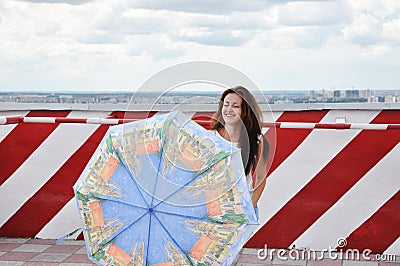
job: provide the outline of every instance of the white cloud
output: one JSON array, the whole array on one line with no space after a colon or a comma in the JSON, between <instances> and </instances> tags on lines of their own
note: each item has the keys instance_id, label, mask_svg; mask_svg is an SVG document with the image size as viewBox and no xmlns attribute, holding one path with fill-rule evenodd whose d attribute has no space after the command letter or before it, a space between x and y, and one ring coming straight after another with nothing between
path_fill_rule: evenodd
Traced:
<instances>
[{"instance_id":1,"label":"white cloud","mask_svg":"<svg viewBox=\"0 0 400 266\"><path fill-rule=\"evenodd\" d=\"M347 41L363 46L369 46L373 45L382 46L382 45L397 46L400 44L399 26L400 12L400 2L395 0L379 1L374 1L370 0L362 1L351 0L350 3L352 7L353 15L353 21L343 28L343 35Z\"/></svg>"},{"instance_id":2,"label":"white cloud","mask_svg":"<svg viewBox=\"0 0 400 266\"><path fill-rule=\"evenodd\" d=\"M248 40L251 33L243 31L229 31L225 30L215 31L204 31L200 29L186 29L180 31L177 36L176 36L178 40L185 41L194 42L205 45L214 45L227 47L232 46L240 46L244 44Z\"/></svg>"},{"instance_id":3,"label":"white cloud","mask_svg":"<svg viewBox=\"0 0 400 266\"><path fill-rule=\"evenodd\" d=\"M209 0L194 1L178 0L165 0L161 1L155 0L134 0L131 6L134 8L140 8L156 10L163 10L178 11L194 13L221 14L229 14L235 12L254 12L268 9L276 5L282 5L286 3L299 2L312 3L329 2L333 0L251 0L247 1L237 0L221 0L217 1Z\"/></svg>"},{"instance_id":4,"label":"white cloud","mask_svg":"<svg viewBox=\"0 0 400 266\"><path fill-rule=\"evenodd\" d=\"M295 27L286 27L269 30L258 34L254 40L251 43L256 46L264 47L268 49L284 50L285 49L294 49L298 48L305 49L317 49L322 48L327 45L331 39L337 35L336 31L340 31L336 27L318 26L310 27L312 26L297 26Z\"/></svg>"},{"instance_id":5,"label":"white cloud","mask_svg":"<svg viewBox=\"0 0 400 266\"><path fill-rule=\"evenodd\" d=\"M47 3L54 4L59 3L71 5L78 5L90 2L92 0L15 0L18 1L28 2L35 3Z\"/></svg>"},{"instance_id":6,"label":"white cloud","mask_svg":"<svg viewBox=\"0 0 400 266\"><path fill-rule=\"evenodd\" d=\"M293 26L315 26L334 25L338 25L343 24L349 21L350 17L348 6L344 1L328 1L326 2L322 1L320 2L315 2L311 3L307 2L290 2L283 5L277 6L277 11L278 21L280 25Z\"/></svg>"},{"instance_id":7,"label":"white cloud","mask_svg":"<svg viewBox=\"0 0 400 266\"><path fill-rule=\"evenodd\" d=\"M382 69L389 65L395 69L400 69L397 63L390 63L400 50L400 0L346 0L316 1L240 0L202 1L170 0L161 1L149 0L126 1L122 0L55 0L1 0L0 5L0 89L11 88L23 89L28 85L35 88L49 87L63 89L81 87L91 89L99 89L129 87L136 87L153 73L173 64L194 60L209 60L229 64L259 76L267 88L307 88L314 84L329 84L333 82L329 72L344 83L357 83L364 74L363 83L374 78L370 56L374 56L373 65ZM348 65L350 59L360 75L346 75L345 70L351 71ZM377 82L397 84L397 80L384 79L376 72ZM264 70L272 73L271 82L262 75ZM318 70L322 75L313 75Z\"/></svg>"},{"instance_id":8,"label":"white cloud","mask_svg":"<svg viewBox=\"0 0 400 266\"><path fill-rule=\"evenodd\" d=\"M355 43L362 45L371 45L379 43L382 39L381 32L382 34L382 24L379 19L371 15L362 14L356 18L350 25L346 26L343 30L343 34L346 40Z\"/></svg>"},{"instance_id":9,"label":"white cloud","mask_svg":"<svg viewBox=\"0 0 400 266\"><path fill-rule=\"evenodd\" d=\"M269 5L269 1L255 0L250 1L232 0L222 0L218 1L208 0L197 1L175 0L165 0L161 1L153 0L136 0L131 4L132 8L140 8L158 10L180 11L185 12L196 13L219 14L225 14L230 13L234 11L250 11L261 10Z\"/></svg>"},{"instance_id":10,"label":"white cloud","mask_svg":"<svg viewBox=\"0 0 400 266\"><path fill-rule=\"evenodd\" d=\"M382 34L386 41L387 40L391 45L396 46L400 46L400 18L397 18L384 23L383 24L383 30Z\"/></svg>"}]
</instances>

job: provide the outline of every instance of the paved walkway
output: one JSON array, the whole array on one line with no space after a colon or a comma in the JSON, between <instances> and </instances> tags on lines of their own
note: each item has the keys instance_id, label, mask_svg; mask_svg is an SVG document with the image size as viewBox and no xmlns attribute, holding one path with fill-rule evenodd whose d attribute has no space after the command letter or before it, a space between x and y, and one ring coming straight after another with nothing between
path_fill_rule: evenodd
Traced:
<instances>
[{"instance_id":1,"label":"paved walkway","mask_svg":"<svg viewBox=\"0 0 400 266\"><path fill-rule=\"evenodd\" d=\"M53 240L27 239L0 238L0 266L7 265L22 265L26 266L32 265L51 266L51 265L74 266L96 265L87 258L86 249L83 241L67 240L57 243ZM309 266L400 266L400 256L395 257L395 260L387 261L377 261L375 256L371 256L371 260L355 260L331 259L325 255L325 259L320 259L318 255L315 259L304 259L294 260L290 258L290 254L288 253L273 257L273 260L269 257L265 259L259 257L256 249L243 249L239 255L237 261L236 266L282 265ZM260 255L263 256L262 252Z\"/></svg>"}]
</instances>

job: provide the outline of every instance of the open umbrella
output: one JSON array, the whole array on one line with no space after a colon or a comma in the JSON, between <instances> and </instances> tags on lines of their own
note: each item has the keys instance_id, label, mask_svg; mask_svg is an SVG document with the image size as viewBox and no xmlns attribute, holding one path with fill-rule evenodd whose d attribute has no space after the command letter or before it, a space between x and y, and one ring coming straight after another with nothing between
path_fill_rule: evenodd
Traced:
<instances>
[{"instance_id":1,"label":"open umbrella","mask_svg":"<svg viewBox=\"0 0 400 266\"><path fill-rule=\"evenodd\" d=\"M111 265L231 265L239 251L257 226L257 221L246 182L241 157L239 150L184 116L180 111L176 111L135 122L110 127L104 138L81 175L74 187L79 212L83 225L83 230L89 257L98 264Z\"/></svg>"}]
</instances>

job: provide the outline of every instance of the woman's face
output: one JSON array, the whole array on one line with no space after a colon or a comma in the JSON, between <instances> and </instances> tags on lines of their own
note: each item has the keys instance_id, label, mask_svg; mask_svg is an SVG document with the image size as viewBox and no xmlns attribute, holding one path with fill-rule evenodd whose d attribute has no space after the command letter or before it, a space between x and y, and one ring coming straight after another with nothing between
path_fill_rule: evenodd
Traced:
<instances>
[{"instance_id":1,"label":"woman's face","mask_svg":"<svg viewBox=\"0 0 400 266\"><path fill-rule=\"evenodd\" d=\"M241 118L242 110L241 106L242 102L242 98L238 95L235 93L230 93L225 96L222 109L222 116L225 123L225 124L232 125L236 124L240 122L241 122Z\"/></svg>"}]
</instances>

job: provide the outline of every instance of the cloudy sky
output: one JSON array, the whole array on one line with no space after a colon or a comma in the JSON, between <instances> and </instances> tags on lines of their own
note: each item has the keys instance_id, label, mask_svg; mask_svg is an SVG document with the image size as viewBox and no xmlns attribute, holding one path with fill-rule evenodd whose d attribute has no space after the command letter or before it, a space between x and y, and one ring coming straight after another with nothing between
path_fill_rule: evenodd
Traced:
<instances>
[{"instance_id":1,"label":"cloudy sky","mask_svg":"<svg viewBox=\"0 0 400 266\"><path fill-rule=\"evenodd\" d=\"M177 0L38 0L22 1L0 0L0 91L63 91L67 90L102 91L131 91L136 89L151 76L168 67L181 63L199 60L218 62L234 68L249 76L261 90L290 90L347 88L351 87L360 88L387 89L400 88L400 0L287 1L269 0L205 0L199 1Z\"/></svg>"}]
</instances>

